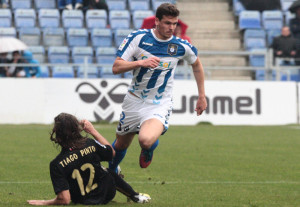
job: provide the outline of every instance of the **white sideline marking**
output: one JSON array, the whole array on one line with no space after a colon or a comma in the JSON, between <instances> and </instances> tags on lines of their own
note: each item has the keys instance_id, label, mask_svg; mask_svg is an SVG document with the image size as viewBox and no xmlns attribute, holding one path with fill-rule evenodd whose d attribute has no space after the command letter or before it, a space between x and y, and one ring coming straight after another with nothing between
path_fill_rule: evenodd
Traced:
<instances>
[{"instance_id":1,"label":"white sideline marking","mask_svg":"<svg viewBox=\"0 0 300 207\"><path fill-rule=\"evenodd\" d=\"M0 184L39 184L48 183L52 183L49 181L0 181Z\"/></svg>"},{"instance_id":2,"label":"white sideline marking","mask_svg":"<svg viewBox=\"0 0 300 207\"><path fill-rule=\"evenodd\" d=\"M289 126L288 128L300 130L300 126Z\"/></svg>"},{"instance_id":3,"label":"white sideline marking","mask_svg":"<svg viewBox=\"0 0 300 207\"><path fill-rule=\"evenodd\" d=\"M244 184L248 185L257 184L291 184L300 185L300 181L193 181L188 182L182 181L160 181L154 182L148 181L150 182L144 181L127 181L128 183L137 184L238 184ZM51 182L49 181L0 181L0 184L51 184Z\"/></svg>"},{"instance_id":4,"label":"white sideline marking","mask_svg":"<svg viewBox=\"0 0 300 207\"><path fill-rule=\"evenodd\" d=\"M152 182L132 181L134 182L128 182L130 183L134 183L138 184L139 183L143 184L144 183L157 184L161 184L164 182L164 184L294 184L299 185L300 183L300 181L193 181L188 182L176 181L168 181Z\"/></svg>"}]
</instances>

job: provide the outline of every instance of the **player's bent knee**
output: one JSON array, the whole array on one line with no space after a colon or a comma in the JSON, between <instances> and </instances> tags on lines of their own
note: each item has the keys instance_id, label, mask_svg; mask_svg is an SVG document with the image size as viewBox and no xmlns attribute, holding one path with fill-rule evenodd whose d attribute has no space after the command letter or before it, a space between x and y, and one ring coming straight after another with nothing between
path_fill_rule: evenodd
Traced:
<instances>
[{"instance_id":1,"label":"player's bent knee","mask_svg":"<svg viewBox=\"0 0 300 207\"><path fill-rule=\"evenodd\" d=\"M139 141L141 148L146 149L152 148L150 147L154 144L155 140L156 139L152 139L151 138L147 139L139 139Z\"/></svg>"}]
</instances>

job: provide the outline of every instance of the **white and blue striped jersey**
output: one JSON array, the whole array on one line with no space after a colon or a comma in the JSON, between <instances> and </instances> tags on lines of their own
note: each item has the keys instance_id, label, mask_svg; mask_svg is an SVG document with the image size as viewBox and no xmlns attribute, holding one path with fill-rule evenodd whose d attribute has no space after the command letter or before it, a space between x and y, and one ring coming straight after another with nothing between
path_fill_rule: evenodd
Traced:
<instances>
[{"instance_id":1,"label":"white and blue striped jersey","mask_svg":"<svg viewBox=\"0 0 300 207\"><path fill-rule=\"evenodd\" d=\"M136 30L130 34L124 39L117 52L117 56L127 61L131 61L140 60L155 56L160 58L159 66L155 68L145 68L143 67L132 70L133 76L131 84L128 89L128 90L148 103L159 104L172 99L172 91L174 78L174 74L177 64L180 59L186 60L189 64L193 64L197 58L197 49L188 42L177 37L173 36L167 40L158 39L155 35L152 29Z\"/></svg>"}]
</instances>

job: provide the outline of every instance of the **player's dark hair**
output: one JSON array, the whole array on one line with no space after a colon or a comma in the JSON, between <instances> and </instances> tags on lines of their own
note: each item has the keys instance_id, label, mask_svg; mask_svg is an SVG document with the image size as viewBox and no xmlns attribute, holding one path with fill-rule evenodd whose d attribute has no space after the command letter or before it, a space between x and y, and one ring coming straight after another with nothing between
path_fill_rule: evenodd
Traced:
<instances>
[{"instance_id":1,"label":"player's dark hair","mask_svg":"<svg viewBox=\"0 0 300 207\"><path fill-rule=\"evenodd\" d=\"M63 148L65 148L80 149L84 147L85 143L85 142L87 138L81 135L82 128L77 118L74 116L70 114L64 113L60 113L59 115L54 118L54 126L51 133L50 140L58 144Z\"/></svg>"},{"instance_id":2,"label":"player's dark hair","mask_svg":"<svg viewBox=\"0 0 300 207\"><path fill-rule=\"evenodd\" d=\"M178 17L180 13L176 6L173 4L168 3L164 3L162 4L157 8L156 13L156 17L160 20L162 19L164 15L167 16Z\"/></svg>"}]
</instances>

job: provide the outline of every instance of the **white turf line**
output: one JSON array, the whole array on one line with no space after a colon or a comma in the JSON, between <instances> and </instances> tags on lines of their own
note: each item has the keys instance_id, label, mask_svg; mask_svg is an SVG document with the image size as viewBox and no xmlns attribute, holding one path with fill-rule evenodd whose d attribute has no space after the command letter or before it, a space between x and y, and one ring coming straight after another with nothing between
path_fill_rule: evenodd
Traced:
<instances>
[{"instance_id":1,"label":"white turf line","mask_svg":"<svg viewBox=\"0 0 300 207\"><path fill-rule=\"evenodd\" d=\"M221 184L240 185L238 184L244 185L263 184L287 184L300 185L300 181L198 181L192 182L194 181L189 182L175 181L164 181L154 182L134 181L127 181L128 183L135 184ZM51 184L51 182L49 181L0 181L0 184Z\"/></svg>"},{"instance_id":2,"label":"white turf line","mask_svg":"<svg viewBox=\"0 0 300 207\"><path fill-rule=\"evenodd\" d=\"M289 127L287 128L296 129L300 130L300 126L287 126Z\"/></svg>"}]
</instances>

